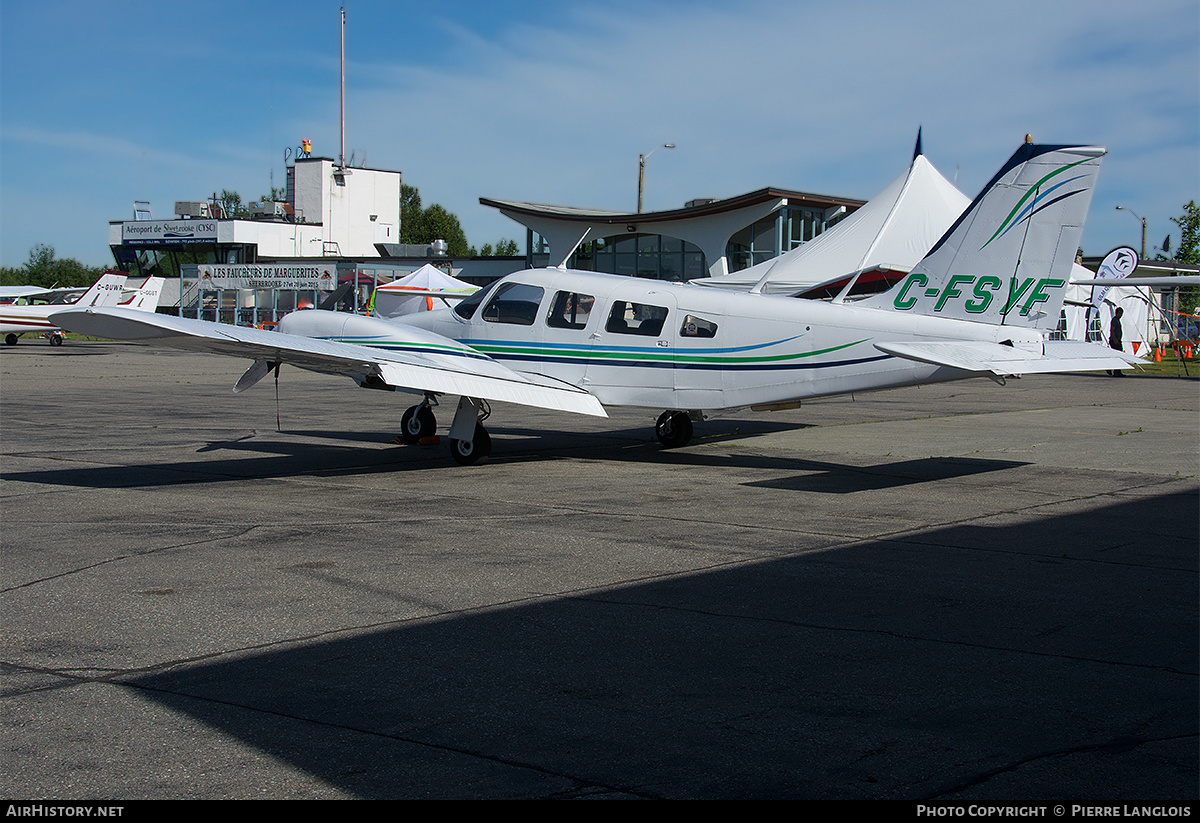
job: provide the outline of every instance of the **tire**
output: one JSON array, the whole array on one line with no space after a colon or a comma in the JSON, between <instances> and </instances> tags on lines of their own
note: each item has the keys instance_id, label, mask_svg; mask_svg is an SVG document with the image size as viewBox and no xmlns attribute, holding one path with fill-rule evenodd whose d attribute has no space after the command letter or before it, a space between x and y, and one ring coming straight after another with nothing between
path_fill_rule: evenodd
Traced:
<instances>
[{"instance_id":1,"label":"tire","mask_svg":"<svg viewBox=\"0 0 1200 823\"><path fill-rule=\"evenodd\" d=\"M490 437L482 425L477 424L472 440L450 440L451 455L457 464L466 466L481 463L490 455L491 449Z\"/></svg>"},{"instance_id":2,"label":"tire","mask_svg":"<svg viewBox=\"0 0 1200 823\"><path fill-rule=\"evenodd\" d=\"M64 337L60 334L50 334L49 337L49 344L52 346L59 346L63 345Z\"/></svg>"},{"instance_id":3,"label":"tire","mask_svg":"<svg viewBox=\"0 0 1200 823\"><path fill-rule=\"evenodd\" d=\"M418 443L422 438L432 436L436 431L436 419L429 406L419 405L408 408L402 416L401 425L401 437L404 442L410 444Z\"/></svg>"},{"instance_id":4,"label":"tire","mask_svg":"<svg viewBox=\"0 0 1200 823\"><path fill-rule=\"evenodd\" d=\"M17 345L18 339L18 335L10 333L5 336L5 344L11 346Z\"/></svg>"},{"instance_id":5,"label":"tire","mask_svg":"<svg viewBox=\"0 0 1200 823\"><path fill-rule=\"evenodd\" d=\"M655 432L658 439L664 448L677 448L685 446L690 442L693 434L693 424L686 412L674 411L665 411L659 418L656 424Z\"/></svg>"}]
</instances>

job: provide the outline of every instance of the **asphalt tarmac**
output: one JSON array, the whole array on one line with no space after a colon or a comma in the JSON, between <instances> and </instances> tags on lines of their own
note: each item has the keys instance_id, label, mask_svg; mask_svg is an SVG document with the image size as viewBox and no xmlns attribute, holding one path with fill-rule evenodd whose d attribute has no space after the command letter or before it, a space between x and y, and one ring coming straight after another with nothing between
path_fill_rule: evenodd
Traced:
<instances>
[{"instance_id":1,"label":"asphalt tarmac","mask_svg":"<svg viewBox=\"0 0 1200 823\"><path fill-rule=\"evenodd\" d=\"M810 402L796 411L736 414L697 425L691 446L664 452L653 439L654 412L616 411L608 421L493 404L491 460L469 469L451 462L445 435L453 410L439 414L440 446L392 444L407 398L284 367L277 392L269 379L237 397L229 390L247 362L118 344L25 342L0 351L2 756L0 796L32 799L255 798L869 798L942 801L1195 801L1200 794L1200 510L1200 381L1078 375L1028 377L999 386L985 379Z\"/></svg>"}]
</instances>

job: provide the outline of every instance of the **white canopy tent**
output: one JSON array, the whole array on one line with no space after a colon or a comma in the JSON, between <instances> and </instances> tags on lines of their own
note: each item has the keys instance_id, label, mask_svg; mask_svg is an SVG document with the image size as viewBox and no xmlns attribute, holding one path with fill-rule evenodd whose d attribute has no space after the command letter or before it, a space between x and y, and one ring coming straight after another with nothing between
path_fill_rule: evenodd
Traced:
<instances>
[{"instance_id":1,"label":"white canopy tent","mask_svg":"<svg viewBox=\"0 0 1200 823\"><path fill-rule=\"evenodd\" d=\"M455 278L431 264L425 264L408 275L378 287L375 291L372 300L371 314L381 317L389 318L452 305L476 291L478 287Z\"/></svg>"},{"instance_id":2,"label":"white canopy tent","mask_svg":"<svg viewBox=\"0 0 1200 823\"><path fill-rule=\"evenodd\" d=\"M917 154L907 170L874 198L836 225L805 244L773 259L730 274L690 281L699 285L743 291L754 290L778 294L795 294L812 286L873 269L907 272L925 255L969 205L970 200L941 175L923 155Z\"/></svg>"}]
</instances>

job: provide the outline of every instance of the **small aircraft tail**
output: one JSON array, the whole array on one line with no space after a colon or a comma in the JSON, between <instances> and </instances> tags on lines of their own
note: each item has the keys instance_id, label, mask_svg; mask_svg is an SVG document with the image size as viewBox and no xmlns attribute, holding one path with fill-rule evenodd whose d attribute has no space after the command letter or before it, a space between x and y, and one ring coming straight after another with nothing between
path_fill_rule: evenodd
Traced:
<instances>
[{"instance_id":1,"label":"small aircraft tail","mask_svg":"<svg viewBox=\"0 0 1200 823\"><path fill-rule=\"evenodd\" d=\"M133 289L130 297L126 300L118 302L120 306L148 312L156 312L165 279L157 277L149 277L139 289Z\"/></svg>"},{"instance_id":2,"label":"small aircraft tail","mask_svg":"<svg viewBox=\"0 0 1200 823\"><path fill-rule=\"evenodd\" d=\"M115 306L119 303L126 280L126 276L122 274L106 273L99 278L72 306L76 308L99 306Z\"/></svg>"},{"instance_id":3,"label":"small aircraft tail","mask_svg":"<svg viewBox=\"0 0 1200 823\"><path fill-rule=\"evenodd\" d=\"M1099 166L1105 150L1098 147L1053 146L1023 144L947 232L901 282L885 293L861 302L863 306L992 324L1048 329L1057 324Z\"/></svg>"}]
</instances>

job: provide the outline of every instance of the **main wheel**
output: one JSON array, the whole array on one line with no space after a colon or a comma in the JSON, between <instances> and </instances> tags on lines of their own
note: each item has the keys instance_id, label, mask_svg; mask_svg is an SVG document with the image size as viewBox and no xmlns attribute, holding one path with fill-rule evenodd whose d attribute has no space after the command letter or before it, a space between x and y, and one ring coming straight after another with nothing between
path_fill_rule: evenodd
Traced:
<instances>
[{"instance_id":1,"label":"main wheel","mask_svg":"<svg viewBox=\"0 0 1200 823\"><path fill-rule=\"evenodd\" d=\"M456 463L460 465L474 465L483 461L490 455L491 447L489 435L481 424L477 423L472 440L451 440L450 445L451 454Z\"/></svg>"},{"instance_id":2,"label":"main wheel","mask_svg":"<svg viewBox=\"0 0 1200 823\"><path fill-rule=\"evenodd\" d=\"M425 437L432 436L436 430L436 419L430 408L424 405L417 405L406 410L402 417L401 424L401 437L405 443L415 444Z\"/></svg>"},{"instance_id":3,"label":"main wheel","mask_svg":"<svg viewBox=\"0 0 1200 823\"><path fill-rule=\"evenodd\" d=\"M51 333L49 336L49 344L52 346L61 346L64 339L62 335L57 333Z\"/></svg>"},{"instance_id":4,"label":"main wheel","mask_svg":"<svg viewBox=\"0 0 1200 823\"><path fill-rule=\"evenodd\" d=\"M692 421L686 412L674 411L666 411L659 418L656 424L656 435L664 448L676 448L685 446L689 443L693 433Z\"/></svg>"},{"instance_id":5,"label":"main wheel","mask_svg":"<svg viewBox=\"0 0 1200 823\"><path fill-rule=\"evenodd\" d=\"M18 335L10 333L5 336L5 341L6 345L12 346L17 344L18 340Z\"/></svg>"}]
</instances>

